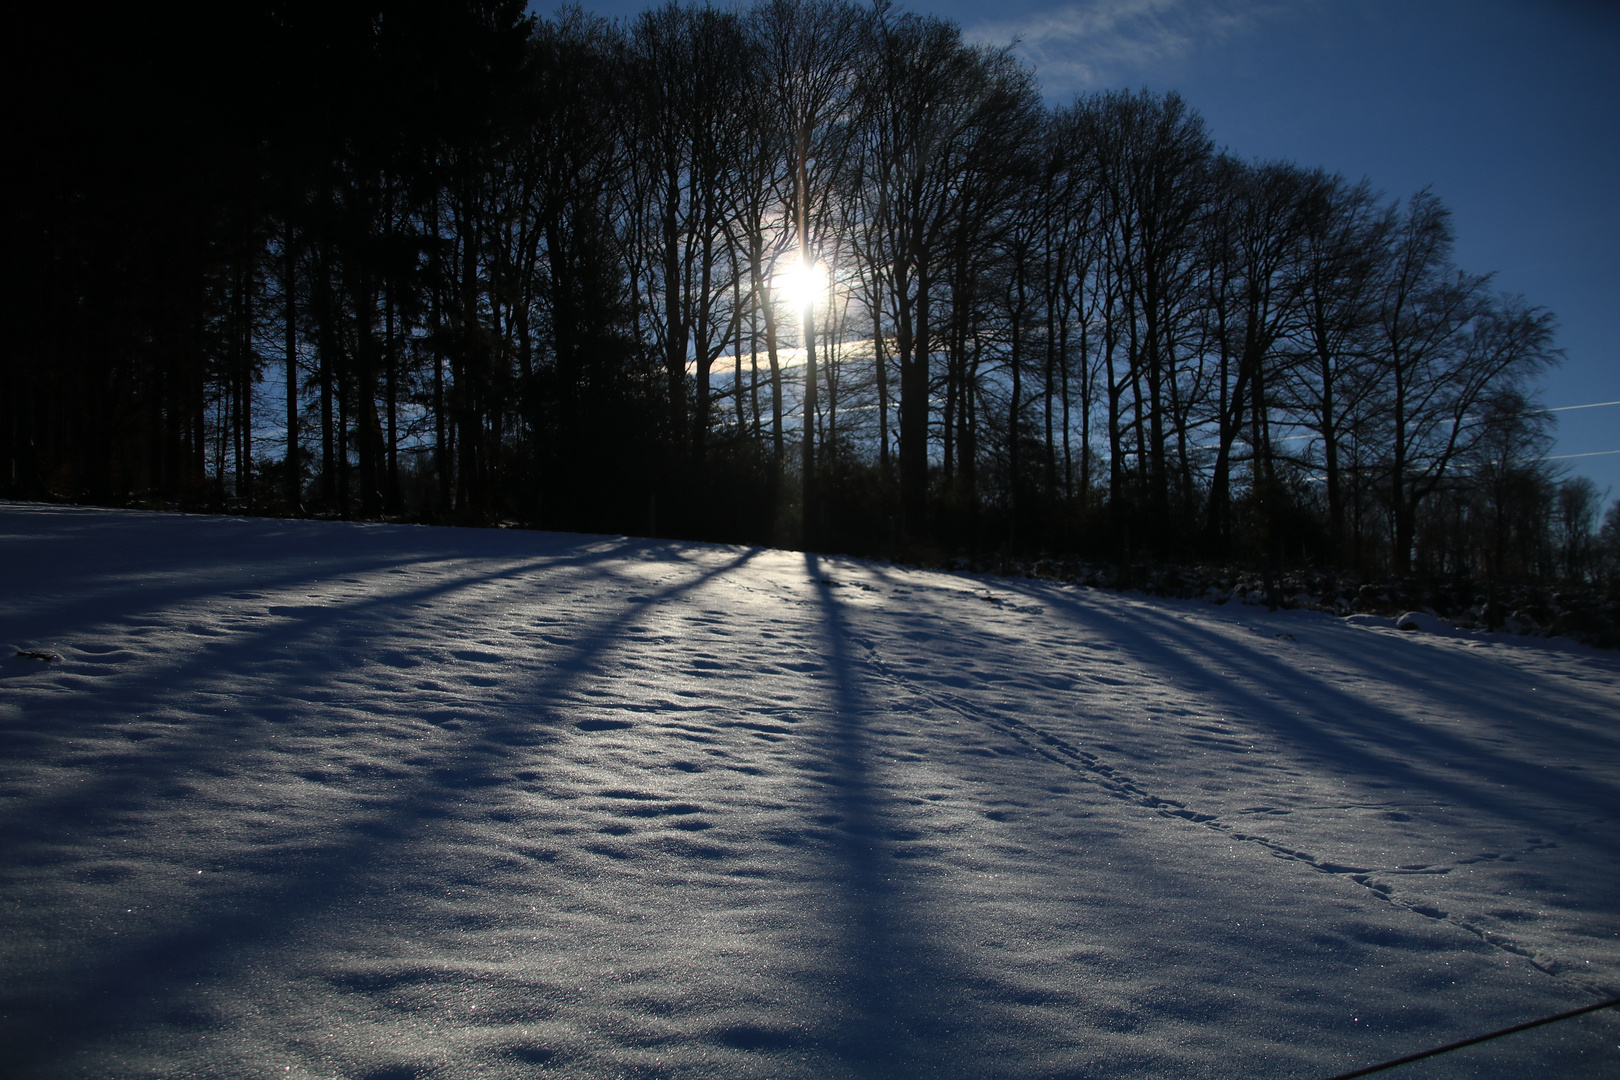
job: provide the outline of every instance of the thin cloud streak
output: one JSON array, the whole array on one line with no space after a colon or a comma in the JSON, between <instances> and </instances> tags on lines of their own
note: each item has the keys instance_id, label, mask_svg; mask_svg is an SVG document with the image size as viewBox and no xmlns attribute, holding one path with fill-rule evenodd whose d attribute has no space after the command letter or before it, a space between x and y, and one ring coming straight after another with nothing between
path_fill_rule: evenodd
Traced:
<instances>
[{"instance_id":1,"label":"thin cloud streak","mask_svg":"<svg viewBox=\"0 0 1620 1080\"><path fill-rule=\"evenodd\" d=\"M1219 44L1248 30L1260 18L1280 9L1281 5L1225 0L1093 0L1031 14L1025 18L981 23L965 29L966 38L999 45L1017 41L1016 51L1034 66L1049 97L1133 82L1144 72L1161 69L1200 48Z\"/></svg>"}]
</instances>

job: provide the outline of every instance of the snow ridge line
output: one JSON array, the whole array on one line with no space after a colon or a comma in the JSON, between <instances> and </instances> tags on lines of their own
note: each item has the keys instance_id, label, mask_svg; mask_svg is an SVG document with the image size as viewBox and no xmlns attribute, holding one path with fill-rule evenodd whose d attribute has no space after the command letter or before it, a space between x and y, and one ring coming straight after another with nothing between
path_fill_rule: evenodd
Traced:
<instances>
[{"instance_id":1,"label":"snow ridge line","mask_svg":"<svg viewBox=\"0 0 1620 1080\"><path fill-rule=\"evenodd\" d=\"M1550 978L1564 975L1556 960L1544 961L1506 935L1487 931L1430 905L1395 895L1392 887L1374 878L1374 873L1395 876L1440 876L1461 866L1489 860L1477 857L1417 869L1353 867L1319 860L1314 856L1252 833L1241 832L1215 815L1196 811L1180 801L1155 795L1093 754L1026 721L1007 715L993 715L951 693L931 691L890 670L871 641L857 640L866 651L866 662L883 680L967 719L987 724L1021 743L1038 755L1073 772L1115 798L1151 809L1163 817L1180 819L1215 831L1233 840L1260 846L1277 858L1301 863L1323 875L1344 876L1381 901L1435 922L1443 922L1471 934L1485 944L1524 960ZM1567 981L1598 997L1613 996L1616 989L1570 977ZM1557 845L1538 841L1512 854L1525 855Z\"/></svg>"}]
</instances>

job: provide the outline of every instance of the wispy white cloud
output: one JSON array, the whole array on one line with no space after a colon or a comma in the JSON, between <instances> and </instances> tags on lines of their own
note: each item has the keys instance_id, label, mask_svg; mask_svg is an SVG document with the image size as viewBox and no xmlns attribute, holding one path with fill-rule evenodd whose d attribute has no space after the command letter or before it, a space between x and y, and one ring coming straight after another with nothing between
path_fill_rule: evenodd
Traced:
<instances>
[{"instance_id":1,"label":"wispy white cloud","mask_svg":"<svg viewBox=\"0 0 1620 1080\"><path fill-rule=\"evenodd\" d=\"M1162 71L1199 50L1220 45L1249 30L1262 17L1277 10L1281 4L1239 0L1086 0L1007 20L990 20L967 27L964 34L971 40L1002 45L1017 39L1017 51L1034 65L1048 94L1055 96L1102 87L1126 85Z\"/></svg>"}]
</instances>

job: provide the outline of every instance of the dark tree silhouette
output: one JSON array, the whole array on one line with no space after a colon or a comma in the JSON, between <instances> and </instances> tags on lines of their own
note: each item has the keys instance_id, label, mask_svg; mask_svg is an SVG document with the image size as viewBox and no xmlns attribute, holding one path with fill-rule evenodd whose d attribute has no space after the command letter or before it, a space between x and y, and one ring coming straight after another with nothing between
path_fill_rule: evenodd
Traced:
<instances>
[{"instance_id":1,"label":"dark tree silhouette","mask_svg":"<svg viewBox=\"0 0 1620 1080\"><path fill-rule=\"evenodd\" d=\"M14 274L0 351L0 492L13 497L631 531L938 556L968 551L1347 563L1402 572L1597 574L1595 494L1560 482L1542 453L1550 416L1531 405L1535 375L1558 358L1552 316L1453 266L1450 215L1432 192L1391 204L1370 187L1287 162L1241 162L1219 153L1199 114L1176 94L1105 92L1045 110L1032 73L1003 49L970 46L949 21L845 0L763 0L744 10L670 3L617 23L571 11L533 19L518 0L253 0L200 13L31 9L13 18L3 68L14 121L0 220ZM828 303L788 311L777 282L792 260L814 258L831 270Z\"/></svg>"}]
</instances>

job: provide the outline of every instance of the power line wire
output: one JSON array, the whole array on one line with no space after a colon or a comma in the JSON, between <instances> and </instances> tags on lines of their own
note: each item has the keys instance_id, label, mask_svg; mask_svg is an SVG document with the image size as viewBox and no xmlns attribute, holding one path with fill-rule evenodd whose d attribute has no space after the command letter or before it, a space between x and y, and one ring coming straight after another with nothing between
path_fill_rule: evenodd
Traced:
<instances>
[{"instance_id":1,"label":"power line wire","mask_svg":"<svg viewBox=\"0 0 1620 1080\"><path fill-rule=\"evenodd\" d=\"M1551 412L1568 411L1591 408L1620 405L1620 401L1610 401L1608 402L1592 403L1534 410L1531 411Z\"/></svg>"},{"instance_id":2,"label":"power line wire","mask_svg":"<svg viewBox=\"0 0 1620 1080\"><path fill-rule=\"evenodd\" d=\"M1466 1039L1364 1068L1336 1075L1328 1080L1350 1080L1423 1059L1507 1035L1620 1005L1620 997L1505 1028L1486 1034Z\"/></svg>"}]
</instances>

